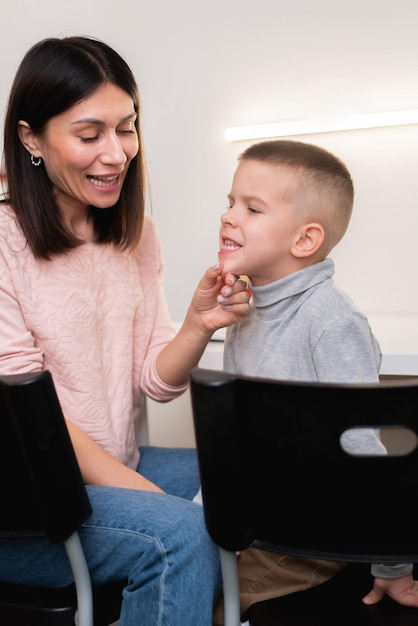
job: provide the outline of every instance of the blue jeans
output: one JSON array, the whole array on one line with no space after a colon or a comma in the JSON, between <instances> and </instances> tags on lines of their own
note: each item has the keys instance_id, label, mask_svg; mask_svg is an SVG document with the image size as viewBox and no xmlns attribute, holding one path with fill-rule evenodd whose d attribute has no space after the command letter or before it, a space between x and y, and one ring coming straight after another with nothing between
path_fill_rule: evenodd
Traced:
<instances>
[{"instance_id":1,"label":"blue jeans","mask_svg":"<svg viewBox=\"0 0 418 626\"><path fill-rule=\"evenodd\" d=\"M202 507L191 502L199 487L199 479L195 449L154 448L146 446L141 449L141 459L138 470L168 493L163 494L117 488L93 486L87 487L93 511L80 530L80 537L87 559L93 584L127 578L128 583L124 590L119 626L211 626L212 614L220 589L220 571L217 548L207 534ZM19 539L0 540L0 580L55 587L70 585L73 579L64 548L61 544L55 545L43 538Z\"/></svg>"}]
</instances>

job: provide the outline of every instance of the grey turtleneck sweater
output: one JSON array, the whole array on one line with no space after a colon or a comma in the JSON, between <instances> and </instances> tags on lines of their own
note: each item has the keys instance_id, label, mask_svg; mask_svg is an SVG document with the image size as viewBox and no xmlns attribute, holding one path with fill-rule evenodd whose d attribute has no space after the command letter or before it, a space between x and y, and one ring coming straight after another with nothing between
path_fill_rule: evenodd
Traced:
<instances>
[{"instance_id":1,"label":"grey turtleneck sweater","mask_svg":"<svg viewBox=\"0 0 418 626\"><path fill-rule=\"evenodd\" d=\"M287 380L331 382L378 382L382 351L370 328L367 318L355 306L349 297L335 286L334 279L334 262L328 258L323 261L303 269L273 283L261 286L250 286L253 293L253 310L243 322L227 327L224 351L224 370L229 373ZM387 452L374 429L353 429L344 434L344 448L356 454L383 454ZM412 571L412 565L387 565L373 564L371 573L375 576L391 578L401 576Z\"/></svg>"}]
</instances>

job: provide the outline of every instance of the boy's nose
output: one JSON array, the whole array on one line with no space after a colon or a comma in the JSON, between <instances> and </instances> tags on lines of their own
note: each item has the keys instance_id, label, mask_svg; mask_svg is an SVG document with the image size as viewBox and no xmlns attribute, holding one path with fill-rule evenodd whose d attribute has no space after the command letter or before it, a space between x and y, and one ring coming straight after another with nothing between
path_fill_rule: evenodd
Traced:
<instances>
[{"instance_id":1,"label":"boy's nose","mask_svg":"<svg viewBox=\"0 0 418 626\"><path fill-rule=\"evenodd\" d=\"M222 214L221 218L221 224L232 224L234 223L233 216L231 212L231 210L229 210Z\"/></svg>"}]
</instances>

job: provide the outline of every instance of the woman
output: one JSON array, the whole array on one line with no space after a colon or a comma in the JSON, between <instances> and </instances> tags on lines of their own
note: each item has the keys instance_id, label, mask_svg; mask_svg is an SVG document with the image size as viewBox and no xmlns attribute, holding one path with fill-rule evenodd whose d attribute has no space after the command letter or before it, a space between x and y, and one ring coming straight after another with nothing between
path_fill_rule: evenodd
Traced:
<instances>
[{"instance_id":1,"label":"woman","mask_svg":"<svg viewBox=\"0 0 418 626\"><path fill-rule=\"evenodd\" d=\"M4 162L7 179L6 199L0 204L0 375L50 369L64 412L73 444L94 511L79 533L94 584L127 577L119 625L195 625L212 624L212 609L219 593L220 578L217 551L206 532L201 508L190 501L198 489L199 481L195 451L136 447L135 430L145 395L165 403L185 391L190 369L197 364L214 330L242 320L250 310L245 285L232 274L222 275L222 265L208 269L198 285L181 329L175 335L164 298L160 244L153 223L145 214L145 176L140 132L138 91L132 72L119 54L100 41L86 37L48 38L34 45L21 61L11 91L4 128ZM29 540L0 541L0 580L59 587L72 581L64 550L41 539Z\"/></svg>"}]
</instances>

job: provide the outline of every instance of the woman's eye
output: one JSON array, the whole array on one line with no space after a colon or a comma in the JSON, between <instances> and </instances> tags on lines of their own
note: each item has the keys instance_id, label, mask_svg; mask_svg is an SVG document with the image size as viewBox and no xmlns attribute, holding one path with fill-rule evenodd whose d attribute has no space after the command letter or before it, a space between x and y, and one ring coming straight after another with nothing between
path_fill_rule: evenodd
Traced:
<instances>
[{"instance_id":1,"label":"woman's eye","mask_svg":"<svg viewBox=\"0 0 418 626\"><path fill-rule=\"evenodd\" d=\"M98 139L99 137L99 135L94 135L96 136L86 137L81 137L80 139L82 143L87 143L92 142Z\"/></svg>"},{"instance_id":2,"label":"woman's eye","mask_svg":"<svg viewBox=\"0 0 418 626\"><path fill-rule=\"evenodd\" d=\"M136 129L133 121L128 121L130 122L126 123L117 129L117 133L120 134L124 135L131 134L136 134Z\"/></svg>"}]
</instances>

